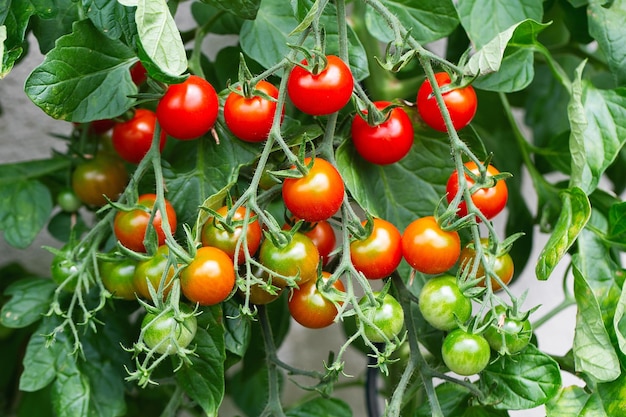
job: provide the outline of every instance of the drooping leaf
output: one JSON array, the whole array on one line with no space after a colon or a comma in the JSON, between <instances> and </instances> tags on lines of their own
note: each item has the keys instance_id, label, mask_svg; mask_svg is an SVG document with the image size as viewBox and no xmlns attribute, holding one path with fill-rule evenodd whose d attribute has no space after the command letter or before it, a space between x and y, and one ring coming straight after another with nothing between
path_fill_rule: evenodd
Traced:
<instances>
[{"instance_id":1,"label":"drooping leaf","mask_svg":"<svg viewBox=\"0 0 626 417\"><path fill-rule=\"evenodd\" d=\"M597 393L590 393L585 391L582 387L576 386L569 386L561 389L559 393L546 404L546 409L547 417L580 417L587 416L608 417L602 406L602 401L600 397Z\"/></svg>"},{"instance_id":2,"label":"drooping leaf","mask_svg":"<svg viewBox=\"0 0 626 417\"><path fill-rule=\"evenodd\" d=\"M0 323L5 326L11 328L20 328L25 327L41 319L43 315L49 310L52 295L57 286L51 279L34 278L24 278L12 284L5 290L4 295L12 297L2 306L0 313Z\"/></svg>"},{"instance_id":3,"label":"drooping leaf","mask_svg":"<svg viewBox=\"0 0 626 417\"><path fill-rule=\"evenodd\" d=\"M603 322L602 315L597 299L587 281L575 264L573 269L574 275L574 291L578 308L576 319L576 324L573 347L576 370L580 372L584 372L589 376L600 382L614 381L621 374L619 361Z\"/></svg>"},{"instance_id":4,"label":"drooping leaf","mask_svg":"<svg viewBox=\"0 0 626 417\"><path fill-rule=\"evenodd\" d=\"M137 93L137 87L132 81L129 69L137 60L133 51L121 42L107 38L86 19L74 24L73 32L58 39L54 49L49 52L43 62L28 76L24 89L32 101L51 117L76 122L88 122L93 120L117 117L131 107L135 101L127 96Z\"/></svg>"},{"instance_id":5,"label":"drooping leaf","mask_svg":"<svg viewBox=\"0 0 626 417\"><path fill-rule=\"evenodd\" d=\"M622 1L617 1L607 2L595 0L589 2L588 11L589 32L593 38L597 41L600 48L604 53L617 85L626 85L626 37L623 26L626 19L626 4Z\"/></svg>"},{"instance_id":6,"label":"drooping leaf","mask_svg":"<svg viewBox=\"0 0 626 417\"><path fill-rule=\"evenodd\" d=\"M544 404L556 395L561 385L561 373L557 362L531 344L518 354L502 356L492 363L481 373L480 386L487 394L481 401L485 404L489 404L499 410L519 410L533 408Z\"/></svg>"},{"instance_id":7,"label":"drooping leaf","mask_svg":"<svg viewBox=\"0 0 626 417\"><path fill-rule=\"evenodd\" d=\"M404 28L410 31L411 36L415 38L418 42L423 44L435 41L449 35L460 23L453 2L449 0L440 1L436 0L421 1L417 2L410 0L394 0L392 1L385 1L385 5L398 19ZM371 34L381 41L388 42L394 40L392 31L381 14L369 6L366 11L366 21L367 27Z\"/></svg>"},{"instance_id":8,"label":"drooping leaf","mask_svg":"<svg viewBox=\"0 0 626 417\"><path fill-rule=\"evenodd\" d=\"M586 195L581 189L574 187L561 192L561 199L562 205L561 212L552 234L545 245L539 257L535 271L539 280L546 280L567 251L575 241L581 231L589 219L591 213L591 209L589 201Z\"/></svg>"},{"instance_id":9,"label":"drooping leaf","mask_svg":"<svg viewBox=\"0 0 626 417\"><path fill-rule=\"evenodd\" d=\"M18 248L25 248L30 245L45 225L52 210L52 198L47 187L37 180L24 180L11 183L0 183L0 228L3 232L5 240L11 245Z\"/></svg>"}]
</instances>

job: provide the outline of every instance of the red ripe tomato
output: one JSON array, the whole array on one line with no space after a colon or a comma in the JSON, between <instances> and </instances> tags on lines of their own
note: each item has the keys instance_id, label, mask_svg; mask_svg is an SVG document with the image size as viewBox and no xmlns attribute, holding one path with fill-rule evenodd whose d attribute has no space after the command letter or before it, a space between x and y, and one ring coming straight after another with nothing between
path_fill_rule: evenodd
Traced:
<instances>
[{"instance_id":1,"label":"red ripe tomato","mask_svg":"<svg viewBox=\"0 0 626 417\"><path fill-rule=\"evenodd\" d=\"M226 125L233 134L240 139L249 142L261 142L267 139L273 120L276 111L277 103L261 96L257 95L252 95L248 97L232 91L227 98L224 107L224 117ZM278 89L273 85L266 81L260 81L254 88L273 98L278 99Z\"/></svg>"},{"instance_id":2,"label":"red ripe tomato","mask_svg":"<svg viewBox=\"0 0 626 417\"><path fill-rule=\"evenodd\" d=\"M116 124L113 128L112 139L112 143L115 150L123 159L131 163L138 164L148 152L151 146L153 140L157 118L155 113L150 110L141 108L135 110L133 117L129 120ZM166 136L165 132L161 132L159 147L161 152L166 144Z\"/></svg>"},{"instance_id":3,"label":"red ripe tomato","mask_svg":"<svg viewBox=\"0 0 626 417\"><path fill-rule=\"evenodd\" d=\"M477 108L477 99L476 94L472 86L462 87L447 92L442 95L445 105L450 115L455 130L461 129L469 124L475 115ZM432 85L426 79L417 92L417 106L418 112L425 123L434 129L443 132L447 132L444 120L434 95ZM443 87L451 83L450 77L446 72L435 73L438 86Z\"/></svg>"},{"instance_id":4,"label":"red ripe tomato","mask_svg":"<svg viewBox=\"0 0 626 417\"><path fill-rule=\"evenodd\" d=\"M159 124L169 135L181 140L188 140L197 138L207 133L214 125L217 118L219 105L217 93L209 82L199 76L191 75L181 84L171 84L157 105L156 113Z\"/></svg>"},{"instance_id":5,"label":"red ripe tomato","mask_svg":"<svg viewBox=\"0 0 626 417\"><path fill-rule=\"evenodd\" d=\"M481 188L472 193L471 197L474 204L482 213L488 219L492 219L497 215L505 208L508 198L508 189L504 180L498 180L494 186L489 188ZM452 201L459 190L458 177L458 172L455 170L449 178L446 186L447 198L448 204ZM466 169L478 176L479 172L478 166L473 162L467 162L465 165ZM457 213L461 218L467 215L467 209L465 201L460 202ZM487 168L487 176L493 176L500 173L494 166L490 165ZM465 175L468 187L472 187L475 183L466 173Z\"/></svg>"},{"instance_id":6,"label":"red ripe tomato","mask_svg":"<svg viewBox=\"0 0 626 417\"><path fill-rule=\"evenodd\" d=\"M209 306L217 304L225 300L231 293L235 286L235 273L232 259L226 253L220 249L212 247L202 247L197 250L196 257L181 271L180 282L182 291L186 298L192 302L197 303L203 306Z\"/></svg>"},{"instance_id":7,"label":"red ripe tomato","mask_svg":"<svg viewBox=\"0 0 626 417\"><path fill-rule=\"evenodd\" d=\"M150 213L154 206L156 201L156 194L145 194L138 197L137 205L147 208L144 210L139 208L128 211L119 211L116 215L114 221L114 233L116 237L122 245L136 252L146 252L144 241L148 227L150 218ZM161 212L157 211L153 219L152 224L156 233L158 246L163 245L166 237L162 227L162 219ZM177 226L177 219L175 210L169 201L165 200L165 205L168 222L173 233Z\"/></svg>"},{"instance_id":8,"label":"red ripe tomato","mask_svg":"<svg viewBox=\"0 0 626 417\"><path fill-rule=\"evenodd\" d=\"M420 272L427 274L437 274L445 272L454 266L458 259L461 251L460 237L456 231L443 231L433 216L427 216L415 220L408 225L402 236L402 250L404 258L409 264L413 268Z\"/></svg>"},{"instance_id":9,"label":"red ripe tomato","mask_svg":"<svg viewBox=\"0 0 626 417\"><path fill-rule=\"evenodd\" d=\"M350 101L354 85L354 80L349 67L338 56L330 55L327 57L327 66L319 72L314 74L299 66L295 66L290 73L287 86L289 96L294 106L304 113L315 116L326 115L339 111ZM303 59L302 64L306 66L308 61Z\"/></svg>"},{"instance_id":10,"label":"red ripe tomato","mask_svg":"<svg viewBox=\"0 0 626 417\"><path fill-rule=\"evenodd\" d=\"M234 260L237 243L240 239L244 245L242 233L243 226L235 226L233 231L229 231L222 222L214 217L210 217L201 229L201 238L203 246L212 246L223 250L229 256ZM258 249L260 245L262 237L262 231L259 223L256 219L248 222L245 242L247 245L250 255L254 255ZM238 207L232 219L235 223L244 221L246 209L243 207ZM237 263L242 264L245 260L245 254L242 247L237 254ZM228 214L228 206L223 206L215 212L224 217ZM250 212L250 219L256 214Z\"/></svg>"},{"instance_id":11,"label":"red ripe tomato","mask_svg":"<svg viewBox=\"0 0 626 417\"><path fill-rule=\"evenodd\" d=\"M78 198L86 205L98 207L104 206L107 202L107 198L114 202L124 190L128 181L128 173L122 161L118 158L112 155L100 152L96 157L78 165L76 167L72 175L72 189Z\"/></svg>"},{"instance_id":12,"label":"red ripe tomato","mask_svg":"<svg viewBox=\"0 0 626 417\"><path fill-rule=\"evenodd\" d=\"M326 298L317 287L325 285L331 275L329 272L324 271L320 280L312 280L300 285L299 288L294 288L288 301L288 308L292 317L304 327L316 329L326 327L332 324L338 313L337 308L333 302ZM342 282L338 280L333 283L333 287L339 291L345 292L345 288Z\"/></svg>"},{"instance_id":13,"label":"red ripe tomato","mask_svg":"<svg viewBox=\"0 0 626 417\"><path fill-rule=\"evenodd\" d=\"M391 110L387 119L382 123L376 126L370 126L362 116L357 114L353 120L351 128L351 133L352 141L357 151L363 158L369 162L380 165L385 165L394 163L399 161L407 155L411 148L414 140L414 131L410 118L402 108L396 107ZM379 101L374 103L376 107L381 110L389 106L392 103L384 101Z\"/></svg>"},{"instance_id":14,"label":"red ripe tomato","mask_svg":"<svg viewBox=\"0 0 626 417\"><path fill-rule=\"evenodd\" d=\"M298 230L311 239L317 248L324 266L328 263L331 252L335 249L336 243L336 235L334 230L328 221L324 220L314 223L305 222ZM287 222L283 227L284 230L290 230L292 226Z\"/></svg>"},{"instance_id":15,"label":"red ripe tomato","mask_svg":"<svg viewBox=\"0 0 626 417\"><path fill-rule=\"evenodd\" d=\"M143 84L147 79L147 71L140 61L133 65L130 69L131 78L135 85L139 86Z\"/></svg>"},{"instance_id":16,"label":"red ripe tomato","mask_svg":"<svg viewBox=\"0 0 626 417\"><path fill-rule=\"evenodd\" d=\"M359 271L363 273L366 278L371 280L384 278L390 275L398 266L402 259L401 235L397 228L391 223L385 220L375 217L371 233L368 237L362 240L353 240L350 244L350 254L353 265ZM367 223L363 221L363 226Z\"/></svg>"},{"instance_id":17,"label":"red ripe tomato","mask_svg":"<svg viewBox=\"0 0 626 417\"><path fill-rule=\"evenodd\" d=\"M295 216L309 222L315 222L328 219L338 211L343 201L345 188L341 176L335 167L326 160L319 158L315 158L312 165L307 174L300 178L288 178L284 180L282 188L282 195L286 208ZM311 162L311 158L305 158L304 162L306 166Z\"/></svg>"}]
</instances>

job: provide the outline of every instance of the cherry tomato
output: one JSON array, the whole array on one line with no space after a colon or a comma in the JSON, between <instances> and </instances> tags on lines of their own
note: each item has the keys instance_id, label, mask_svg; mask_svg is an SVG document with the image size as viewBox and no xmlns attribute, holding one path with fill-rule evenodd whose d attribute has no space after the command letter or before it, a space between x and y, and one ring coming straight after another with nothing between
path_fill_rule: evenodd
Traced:
<instances>
[{"instance_id":1,"label":"cherry tomato","mask_svg":"<svg viewBox=\"0 0 626 417\"><path fill-rule=\"evenodd\" d=\"M477 99L476 94L472 86L467 86L446 92L442 95L445 105L450 115L455 130L459 130L468 125L475 115L477 108ZM417 106L418 112L425 123L434 129L443 132L447 132L444 120L434 95L432 85L426 79L417 92ZM448 74L444 72L434 74L439 87L444 87L452 82Z\"/></svg>"},{"instance_id":2,"label":"cherry tomato","mask_svg":"<svg viewBox=\"0 0 626 417\"><path fill-rule=\"evenodd\" d=\"M234 260L237 242L241 240L243 245L243 225L235 226L232 232L219 220L214 217L210 217L203 226L201 232L201 238L203 246L211 246L216 247L222 250ZM250 255L254 255L258 249L260 245L262 237L262 232L258 220L254 219L247 224L245 242L248 248ZM235 223L244 221L246 209L243 207L238 207L232 219ZM242 264L245 260L245 254L243 248L240 248L237 257L237 263ZM221 216L226 217L228 213L228 207L224 206L216 211ZM256 215L250 212L251 219Z\"/></svg>"},{"instance_id":3,"label":"cherry tomato","mask_svg":"<svg viewBox=\"0 0 626 417\"><path fill-rule=\"evenodd\" d=\"M205 306L209 306L217 304L228 298L235 286L235 274L233 261L223 250L213 247L201 247L197 251L193 260L182 270L180 278L181 288L184 295L192 302Z\"/></svg>"},{"instance_id":4,"label":"cherry tomato","mask_svg":"<svg viewBox=\"0 0 626 417\"><path fill-rule=\"evenodd\" d=\"M472 311L472 307L471 300L464 296L457 284L456 277L449 275L442 275L430 279L425 283L421 290L419 297L419 308L425 320L430 324L437 329L447 331L454 329L458 327L457 322L463 323L470 318Z\"/></svg>"},{"instance_id":5,"label":"cherry tomato","mask_svg":"<svg viewBox=\"0 0 626 417\"><path fill-rule=\"evenodd\" d=\"M328 263L330 255L335 248L337 239L334 229L328 221L324 220L314 223L305 222L298 230L310 238L317 248L324 266ZM290 230L292 226L288 223L282 226L284 230ZM295 223L295 219L291 220Z\"/></svg>"},{"instance_id":6,"label":"cherry tomato","mask_svg":"<svg viewBox=\"0 0 626 417\"><path fill-rule=\"evenodd\" d=\"M69 189L64 189L58 193L56 200L59 207L65 212L69 213L73 213L77 211L83 204L73 190Z\"/></svg>"},{"instance_id":7,"label":"cherry tomato","mask_svg":"<svg viewBox=\"0 0 626 417\"><path fill-rule=\"evenodd\" d=\"M414 140L414 131L410 118L402 108L396 107L391 110L386 120L382 123L376 126L370 126L368 123L361 115L357 114L353 120L351 128L351 133L352 141L359 155L369 162L380 165L392 164L399 161L407 155L411 148ZM374 103L377 108L381 110L389 106L392 103L384 101L379 101Z\"/></svg>"},{"instance_id":8,"label":"cherry tomato","mask_svg":"<svg viewBox=\"0 0 626 417\"><path fill-rule=\"evenodd\" d=\"M197 329L197 319L190 307L182 303L179 307L180 312L177 314L173 309L158 313L154 312L148 312L144 317L142 321L142 328L144 332L143 340L147 347L160 354L170 355L175 354L182 348L186 348L192 341L195 336Z\"/></svg>"},{"instance_id":9,"label":"cherry tomato","mask_svg":"<svg viewBox=\"0 0 626 417\"><path fill-rule=\"evenodd\" d=\"M146 260L138 262L133 277L133 283L136 294L145 299L150 300L151 298L148 283L158 292L160 286L163 286L163 299L165 299L171 290L173 278L175 273L174 265L170 265L166 273L166 269L168 265L169 249L166 245L162 245L157 250L153 256Z\"/></svg>"},{"instance_id":10,"label":"cherry tomato","mask_svg":"<svg viewBox=\"0 0 626 417\"><path fill-rule=\"evenodd\" d=\"M299 66L294 66L289 76L287 84L288 94L294 106L304 113L315 116L326 115L339 111L350 101L354 85L354 80L350 69L339 57L332 55L327 55L327 67L315 74ZM301 63L306 66L308 61L304 59Z\"/></svg>"},{"instance_id":11,"label":"cherry tomato","mask_svg":"<svg viewBox=\"0 0 626 417\"><path fill-rule=\"evenodd\" d=\"M197 138L207 133L214 125L217 118L219 105L217 93L211 84L200 76L190 75L185 81L179 84L170 85L158 104L156 111L158 122L168 135L181 140L189 140Z\"/></svg>"},{"instance_id":12,"label":"cherry tomato","mask_svg":"<svg viewBox=\"0 0 626 417\"><path fill-rule=\"evenodd\" d=\"M111 293L113 297L126 300L136 300L134 281L134 277L137 266L137 261L130 259L107 261L100 261L99 268L100 277L105 288Z\"/></svg>"},{"instance_id":13,"label":"cherry tomato","mask_svg":"<svg viewBox=\"0 0 626 417\"><path fill-rule=\"evenodd\" d=\"M138 197L137 205L146 208L144 209L139 208L128 211L119 211L116 215L114 221L114 233L116 237L122 245L136 252L146 252L146 248L144 242L150 221L151 212L154 207L157 198L156 194L144 194ZM156 233L157 243L159 246L165 243L166 236L162 226L162 217L161 213L158 209L152 221L153 228ZM177 226L177 219L175 210L169 201L165 200L165 208L170 229L173 233Z\"/></svg>"},{"instance_id":14,"label":"cherry tomato","mask_svg":"<svg viewBox=\"0 0 626 417\"><path fill-rule=\"evenodd\" d=\"M490 347L487 341L482 335L469 333L461 329L455 329L445 337L442 347L442 357L444 362L450 371L462 376L468 376L476 374L484 370L489 363L490 359Z\"/></svg>"},{"instance_id":15,"label":"cherry tomato","mask_svg":"<svg viewBox=\"0 0 626 417\"><path fill-rule=\"evenodd\" d=\"M492 219L497 215L505 208L508 198L508 189L505 181L501 179L497 181L493 187L487 188L480 188L471 194L471 198L474 204L482 213L488 219ZM459 189L458 178L458 172L455 170L448 179L446 187L447 199L449 203L453 200ZM479 172L478 166L473 162L467 162L465 165L466 169L478 176ZM467 209L465 201L461 201L459 205L457 214L461 217L467 216ZM501 172L490 164L487 168L487 177L496 175ZM472 187L475 183L466 173L465 175L468 187Z\"/></svg>"},{"instance_id":16,"label":"cherry tomato","mask_svg":"<svg viewBox=\"0 0 626 417\"><path fill-rule=\"evenodd\" d=\"M247 97L236 92L231 92L227 98L224 105L224 117L226 125L233 134L240 139L249 142L261 142L267 139L273 120L276 111L277 103L268 99L258 95L254 95ZM254 88L275 99L278 99L278 89L270 83L266 81L260 81Z\"/></svg>"},{"instance_id":17,"label":"cherry tomato","mask_svg":"<svg viewBox=\"0 0 626 417\"><path fill-rule=\"evenodd\" d=\"M263 305L268 304L274 301L279 298L283 291L283 289L272 285L270 290L268 292L267 279L265 284L261 284L255 283L250 286L249 291L249 302L255 305ZM245 301L245 292L239 289L238 293L241 299ZM269 277L266 273L262 275Z\"/></svg>"},{"instance_id":18,"label":"cherry tomato","mask_svg":"<svg viewBox=\"0 0 626 417\"><path fill-rule=\"evenodd\" d=\"M115 150L123 159L130 163L137 164L142 160L149 150L153 141L156 122L156 114L148 109L139 108L135 110L133 117L125 122L117 123L113 128L112 139L112 143ZM161 132L159 150L162 151L166 143L166 136L165 132Z\"/></svg>"},{"instance_id":19,"label":"cherry tomato","mask_svg":"<svg viewBox=\"0 0 626 417\"><path fill-rule=\"evenodd\" d=\"M116 122L112 119L99 119L101 120L96 120L86 123L78 123L74 122L73 124L76 128L81 129L88 128L90 133L97 135L102 135L109 131L112 127L113 128Z\"/></svg>"},{"instance_id":20,"label":"cherry tomato","mask_svg":"<svg viewBox=\"0 0 626 417\"><path fill-rule=\"evenodd\" d=\"M502 355L510 354L514 354L524 349L530 342L532 335L532 326L528 318L524 318L520 319L511 317L505 306L499 305L495 307L497 319L484 331L484 336L492 349Z\"/></svg>"},{"instance_id":21,"label":"cherry tomato","mask_svg":"<svg viewBox=\"0 0 626 417\"><path fill-rule=\"evenodd\" d=\"M362 240L353 240L350 244L350 254L353 265L359 271L363 273L366 278L372 280L384 278L390 275L398 266L402 259L401 235L397 228L391 223L385 220L378 218L374 218L371 234L366 238ZM366 222L361 223L365 226Z\"/></svg>"},{"instance_id":22,"label":"cherry tomato","mask_svg":"<svg viewBox=\"0 0 626 417\"><path fill-rule=\"evenodd\" d=\"M402 253L405 260L417 271L427 274L437 274L445 272L454 266L458 259L461 251L460 237L456 231L443 231L433 216L427 216L415 220L408 225L402 236Z\"/></svg>"},{"instance_id":23,"label":"cherry tomato","mask_svg":"<svg viewBox=\"0 0 626 417\"><path fill-rule=\"evenodd\" d=\"M131 78L135 85L139 86L143 84L147 79L147 71L143 65L139 60L130 69Z\"/></svg>"},{"instance_id":24,"label":"cherry tomato","mask_svg":"<svg viewBox=\"0 0 626 417\"><path fill-rule=\"evenodd\" d=\"M380 304L375 306L370 305L368 297L363 297L358 304L362 306L362 312L367 319L372 322L373 326L363 322L365 336L372 342L384 343L386 339L392 339L400 333L404 325L404 315L402 307L398 301L390 294L386 294ZM379 293L375 292L373 296L378 297ZM357 315L357 326L360 321Z\"/></svg>"},{"instance_id":25,"label":"cherry tomato","mask_svg":"<svg viewBox=\"0 0 626 417\"><path fill-rule=\"evenodd\" d=\"M500 279L505 285L509 284L514 274L514 263L510 253L504 253L497 256L488 252L489 244L488 238L481 238L481 244L485 250L484 254L488 262L492 264L492 270ZM475 249L472 244L468 244L461 252L459 259L459 263L462 268L472 268L475 256ZM484 278L478 285L485 287L485 272L484 267L481 261L476 272L476 279ZM501 285L493 278L491 278L492 291L498 291L502 289Z\"/></svg>"},{"instance_id":26,"label":"cherry tomato","mask_svg":"<svg viewBox=\"0 0 626 417\"><path fill-rule=\"evenodd\" d=\"M266 238L261 245L259 252L259 261L263 265L276 273L271 275L271 283L276 286L282 288L286 287L288 283L283 277L294 278L299 286L308 281L315 280L317 276L317 271L320 260L318 249L313 243L310 238L299 232L294 232L289 243L281 247L275 244L272 239Z\"/></svg>"},{"instance_id":27,"label":"cherry tomato","mask_svg":"<svg viewBox=\"0 0 626 417\"><path fill-rule=\"evenodd\" d=\"M60 249L59 253L55 254L52 261L50 269L52 279L58 286L63 285L63 289L69 292L74 292L78 283L78 275L83 262L83 260L73 256L72 253L73 247L67 244Z\"/></svg>"},{"instance_id":28,"label":"cherry tomato","mask_svg":"<svg viewBox=\"0 0 626 417\"><path fill-rule=\"evenodd\" d=\"M89 206L100 207L108 203L107 198L115 202L119 196L124 190L129 178L128 173L122 161L114 156L101 152L97 156L78 165L76 167L72 175L72 188L74 192L83 203Z\"/></svg>"},{"instance_id":29,"label":"cherry tomato","mask_svg":"<svg viewBox=\"0 0 626 417\"><path fill-rule=\"evenodd\" d=\"M309 222L315 222L328 219L336 213L342 205L345 189L341 176L335 167L326 160L316 157L307 174L300 178L286 178L283 183L282 190L282 195L286 208L295 216ZM311 158L305 158L304 162L306 166L311 162Z\"/></svg>"},{"instance_id":30,"label":"cherry tomato","mask_svg":"<svg viewBox=\"0 0 626 417\"><path fill-rule=\"evenodd\" d=\"M326 327L332 324L338 313L337 308L334 303L325 297L318 287L327 283L331 275L329 272L323 271L320 280L311 280L293 289L288 302L288 308L292 317L304 327L316 329ZM338 291L345 292L345 288L342 282L338 280L333 283L333 287Z\"/></svg>"}]
</instances>

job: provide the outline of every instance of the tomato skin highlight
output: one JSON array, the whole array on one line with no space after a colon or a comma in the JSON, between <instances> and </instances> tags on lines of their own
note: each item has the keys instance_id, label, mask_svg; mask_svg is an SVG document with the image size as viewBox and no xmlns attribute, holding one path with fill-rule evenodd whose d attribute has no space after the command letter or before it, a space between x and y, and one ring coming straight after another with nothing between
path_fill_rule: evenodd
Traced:
<instances>
[{"instance_id":1,"label":"tomato skin highlight","mask_svg":"<svg viewBox=\"0 0 626 417\"><path fill-rule=\"evenodd\" d=\"M363 273L366 278L372 280L381 279L389 276L399 265L402 259L401 235L397 228L391 223L383 219L378 218L374 218L371 235L362 240L353 240L350 244L350 254L353 265L359 271ZM366 222L361 223L365 226Z\"/></svg>"},{"instance_id":2,"label":"tomato skin highlight","mask_svg":"<svg viewBox=\"0 0 626 417\"><path fill-rule=\"evenodd\" d=\"M379 165L386 165L396 163L405 157L409 152L413 144L414 138L414 130L410 118L402 108L396 107L391 110L387 120L376 126L370 126L364 118L358 114L354 117L351 127L351 135L352 141L359 155L368 162ZM379 101L374 103L377 108L381 110L392 104L386 101Z\"/></svg>"},{"instance_id":3,"label":"tomato skin highlight","mask_svg":"<svg viewBox=\"0 0 626 417\"><path fill-rule=\"evenodd\" d=\"M300 178L285 178L282 187L282 197L287 209L296 217L309 222L315 222L328 219L338 211L343 202L345 187L341 176L335 167L326 160L316 157L307 174ZM311 158L307 157L304 161L305 165L310 164Z\"/></svg>"},{"instance_id":4,"label":"tomato skin highlight","mask_svg":"<svg viewBox=\"0 0 626 417\"><path fill-rule=\"evenodd\" d=\"M442 358L447 367L453 372L462 376L468 376L476 374L484 370L489 363L490 359L490 347L486 339L482 335L468 333L461 329L455 329L445 337L442 347Z\"/></svg>"},{"instance_id":5,"label":"tomato skin highlight","mask_svg":"<svg viewBox=\"0 0 626 417\"><path fill-rule=\"evenodd\" d=\"M383 298L382 303L377 306L369 305L368 297L363 297L359 303L362 307L363 314L377 327L373 327L363 322L365 335L370 341L380 343L385 342L385 335L388 339L392 339L398 335L404 326L404 313L401 305L391 294L386 294ZM376 299L379 295L379 292L373 292ZM357 315L357 326L360 321ZM383 334L379 333L378 328Z\"/></svg>"},{"instance_id":6,"label":"tomato skin highlight","mask_svg":"<svg viewBox=\"0 0 626 417\"><path fill-rule=\"evenodd\" d=\"M288 94L295 107L304 113L315 116L327 115L341 110L350 100L354 86L354 80L350 69L339 57L332 55L327 55L327 67L318 74L314 74L299 66L294 66L289 76L287 83ZM307 61L303 59L302 64L306 65Z\"/></svg>"},{"instance_id":7,"label":"tomato skin highlight","mask_svg":"<svg viewBox=\"0 0 626 417\"><path fill-rule=\"evenodd\" d=\"M269 134L273 121L274 116L276 111L277 103L260 96L246 97L235 92L231 92L225 102L223 110L225 123L231 132L240 139L247 142L261 142L266 140ZM263 80L258 82L254 88L263 92L269 96L277 99L279 91L275 86ZM284 115L284 108L282 112Z\"/></svg>"},{"instance_id":8,"label":"tomato skin highlight","mask_svg":"<svg viewBox=\"0 0 626 417\"><path fill-rule=\"evenodd\" d=\"M468 125L475 115L477 108L477 99L476 94L472 86L467 86L462 88L458 88L445 93L442 96L446 107L450 115L455 130L459 130ZM418 112L425 123L435 130L442 132L447 132L447 128L433 92L432 86L427 78L420 87L417 96L417 106ZM451 83L450 76L444 72L435 73L435 78L439 87L443 87Z\"/></svg>"},{"instance_id":9,"label":"tomato skin highlight","mask_svg":"<svg viewBox=\"0 0 626 417\"><path fill-rule=\"evenodd\" d=\"M288 277L294 278L299 277L296 281L298 285L316 279L318 266L320 260L319 251L310 238L299 232L294 232L289 243L282 247L275 245L272 239L266 238L262 243L259 252L259 260L261 264L278 274ZM270 274L271 282L275 287L284 288L287 286L287 281L276 275Z\"/></svg>"},{"instance_id":10,"label":"tomato skin highlight","mask_svg":"<svg viewBox=\"0 0 626 417\"><path fill-rule=\"evenodd\" d=\"M447 331L453 330L458 327L457 322L463 323L470 318L472 311L472 307L471 300L463 295L456 282L456 277L449 275L443 275L429 279L421 289L419 297L419 308L425 320L436 329Z\"/></svg>"},{"instance_id":11,"label":"tomato skin highlight","mask_svg":"<svg viewBox=\"0 0 626 417\"><path fill-rule=\"evenodd\" d=\"M105 288L111 293L114 298L126 300L136 300L134 281L134 276L137 266L137 262L132 259L126 259L117 261L103 261L99 263L99 267L100 277Z\"/></svg>"},{"instance_id":12,"label":"tomato skin highlight","mask_svg":"<svg viewBox=\"0 0 626 417\"><path fill-rule=\"evenodd\" d=\"M72 174L72 189L76 195L84 204L94 207L101 207L108 203L107 198L115 202L120 194L124 191L129 179L128 173L124 165L120 159L112 155L101 152L97 156L78 165Z\"/></svg>"},{"instance_id":13,"label":"tomato skin highlight","mask_svg":"<svg viewBox=\"0 0 626 417\"><path fill-rule=\"evenodd\" d=\"M232 259L223 250L213 247L202 247L197 250L196 255L192 261L182 271L180 277L181 288L183 293L188 300L203 306L209 306L218 304L228 298L235 286L235 273Z\"/></svg>"},{"instance_id":14,"label":"tomato skin highlight","mask_svg":"<svg viewBox=\"0 0 626 417\"><path fill-rule=\"evenodd\" d=\"M508 198L508 188L504 180L498 180L494 186L489 188L480 188L471 194L471 198L474 204L487 219L491 219L498 215L506 206ZM459 189L458 178L458 172L454 170L447 181L446 188L446 196L448 203L452 202ZM468 214L465 201L461 201L458 207L457 216L462 217ZM475 162L468 162L464 164L467 169L474 174L479 175L479 169ZM492 165L487 165L487 176L494 176L501 172ZM470 188L475 182L465 173L466 182Z\"/></svg>"},{"instance_id":15,"label":"tomato skin highlight","mask_svg":"<svg viewBox=\"0 0 626 417\"><path fill-rule=\"evenodd\" d=\"M137 205L147 208L150 211L145 211L141 209L135 209L128 211L119 211L116 215L114 221L114 231L115 235L122 245L136 252L146 252L146 248L144 244L144 240L150 221L150 212L154 207L157 198L156 194L143 194L138 198ZM157 237L157 243L159 246L165 243L166 236L162 226L162 216L160 211L157 211L152 221L152 224ZM169 201L165 200L165 205L168 223L173 234L177 226L177 218L175 210Z\"/></svg>"},{"instance_id":16,"label":"tomato skin highlight","mask_svg":"<svg viewBox=\"0 0 626 417\"><path fill-rule=\"evenodd\" d=\"M133 164L137 164L145 157L151 146L153 139L157 119L155 113L147 109L140 108L135 110L133 117L127 121L115 124L112 134L112 143L115 150L121 158ZM166 134L162 130L159 145L159 150L162 151L166 143Z\"/></svg>"},{"instance_id":17,"label":"tomato skin highlight","mask_svg":"<svg viewBox=\"0 0 626 417\"><path fill-rule=\"evenodd\" d=\"M197 329L197 320L192 311L187 305L181 304L179 307L181 312L187 315L181 322L177 321L173 309L160 314L149 312L145 315L142 321L142 327L144 330L144 336L143 340L148 348L153 349L160 354L172 355L177 353L180 348L186 348L192 341L195 336Z\"/></svg>"},{"instance_id":18,"label":"tomato skin highlight","mask_svg":"<svg viewBox=\"0 0 626 417\"><path fill-rule=\"evenodd\" d=\"M310 280L299 286L299 288L293 288L288 301L288 308L292 317L300 324L305 327L315 329L323 328L331 325L338 314L338 310L334 303L327 299L318 288L318 285L325 285L332 274L323 270L321 280ZM333 287L341 292L345 292L345 288L342 282L338 280L334 282Z\"/></svg>"},{"instance_id":19,"label":"tomato skin highlight","mask_svg":"<svg viewBox=\"0 0 626 417\"><path fill-rule=\"evenodd\" d=\"M168 135L180 140L192 140L204 135L211 130L217 119L219 104L217 93L211 84L200 76L190 75L183 83L170 85L158 104L156 111L157 118L160 125Z\"/></svg>"},{"instance_id":20,"label":"tomato skin highlight","mask_svg":"<svg viewBox=\"0 0 626 417\"><path fill-rule=\"evenodd\" d=\"M454 266L459 257L461 249L460 237L456 231L445 231L441 229L434 216L427 216L415 220L408 225L402 236L402 253L405 260L417 271L427 274L439 274L447 271Z\"/></svg>"}]
</instances>

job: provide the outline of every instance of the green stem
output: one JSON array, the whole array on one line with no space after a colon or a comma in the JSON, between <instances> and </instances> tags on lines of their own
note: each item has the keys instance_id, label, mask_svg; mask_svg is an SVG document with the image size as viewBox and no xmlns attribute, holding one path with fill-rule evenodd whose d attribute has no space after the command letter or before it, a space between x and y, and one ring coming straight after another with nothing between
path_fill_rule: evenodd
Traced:
<instances>
[{"instance_id":1,"label":"green stem","mask_svg":"<svg viewBox=\"0 0 626 417\"><path fill-rule=\"evenodd\" d=\"M271 328L269 324L269 319L265 305L259 306L259 318L262 330L263 338L266 354L266 361L268 373L268 383L269 389L268 396L268 402L261 416L281 417L285 417L280 400L280 379L277 365L273 360L276 355L276 349Z\"/></svg>"}]
</instances>

